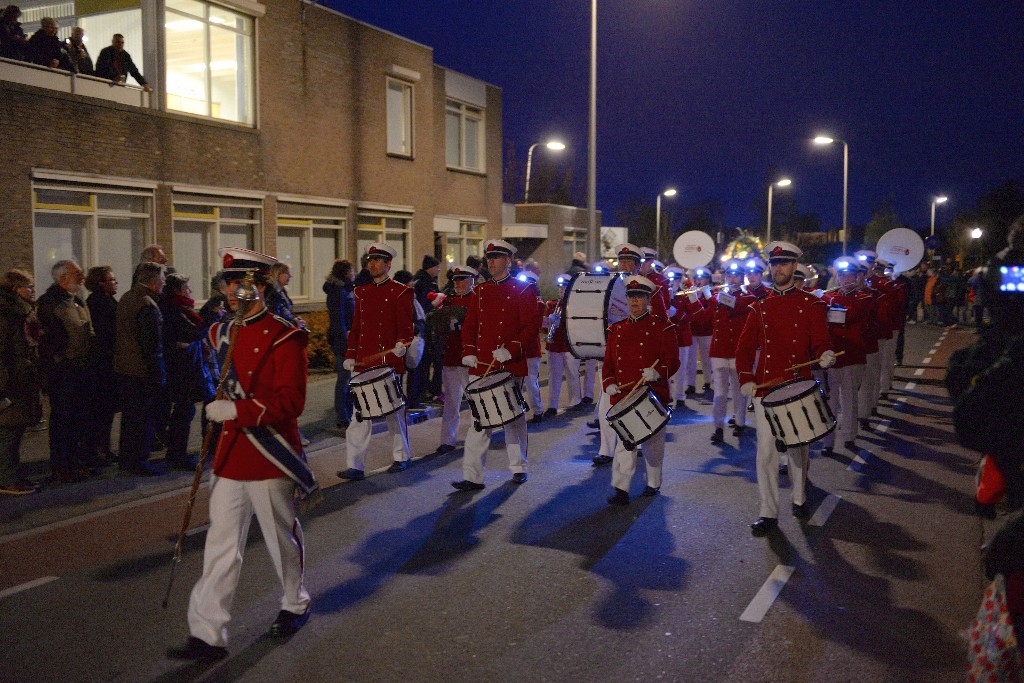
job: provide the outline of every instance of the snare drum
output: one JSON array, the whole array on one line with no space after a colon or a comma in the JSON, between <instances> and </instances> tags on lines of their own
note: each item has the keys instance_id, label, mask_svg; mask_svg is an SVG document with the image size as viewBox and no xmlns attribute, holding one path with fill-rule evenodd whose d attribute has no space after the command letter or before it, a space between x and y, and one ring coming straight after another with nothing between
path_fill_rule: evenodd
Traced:
<instances>
[{"instance_id":1,"label":"snare drum","mask_svg":"<svg viewBox=\"0 0 1024 683\"><path fill-rule=\"evenodd\" d=\"M638 392L633 396L624 398L610 408L606 415L606 419L623 443L627 450L632 450L665 428L671 415L671 410L665 406L653 391L649 388L644 391Z\"/></svg>"},{"instance_id":2,"label":"snare drum","mask_svg":"<svg viewBox=\"0 0 1024 683\"><path fill-rule=\"evenodd\" d=\"M398 376L391 366L377 366L354 375L349 382L349 386L357 413L357 419L361 420L387 416L405 407L405 399Z\"/></svg>"},{"instance_id":3,"label":"snare drum","mask_svg":"<svg viewBox=\"0 0 1024 683\"><path fill-rule=\"evenodd\" d=\"M844 325L846 321L847 309L840 306L833 306L828 309L827 318L827 323Z\"/></svg>"},{"instance_id":4,"label":"snare drum","mask_svg":"<svg viewBox=\"0 0 1024 683\"><path fill-rule=\"evenodd\" d=\"M527 412L527 405L515 377L509 371L498 371L478 378L469 383L465 391L478 430L497 428L509 423Z\"/></svg>"},{"instance_id":5,"label":"snare drum","mask_svg":"<svg viewBox=\"0 0 1024 683\"><path fill-rule=\"evenodd\" d=\"M777 386L764 396L761 402L773 435L777 441L788 447L794 447L806 445L831 433L836 427L837 422L825 398L818 380L810 379L793 379Z\"/></svg>"},{"instance_id":6,"label":"snare drum","mask_svg":"<svg viewBox=\"0 0 1024 683\"><path fill-rule=\"evenodd\" d=\"M571 354L578 359L604 359L607 330L610 325L628 317L628 306L623 281L618 273L582 273L575 276L568 285L563 308L566 343Z\"/></svg>"}]
</instances>

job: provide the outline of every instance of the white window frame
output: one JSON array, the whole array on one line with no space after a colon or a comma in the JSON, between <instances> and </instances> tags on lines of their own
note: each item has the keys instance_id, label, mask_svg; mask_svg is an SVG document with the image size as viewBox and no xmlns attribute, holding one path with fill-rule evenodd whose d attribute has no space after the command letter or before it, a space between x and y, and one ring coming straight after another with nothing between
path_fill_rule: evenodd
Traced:
<instances>
[{"instance_id":1,"label":"white window frame","mask_svg":"<svg viewBox=\"0 0 1024 683\"><path fill-rule=\"evenodd\" d=\"M486 113L484 108L459 101L451 98L447 98L445 116L445 154L446 166L450 169L482 173L486 173ZM455 114L459 120L458 162L454 166L448 162L447 135L447 126L449 114ZM478 122L477 143L478 157L476 166L470 164L466 157L467 141L466 124L467 119Z\"/></svg>"},{"instance_id":2,"label":"white window frame","mask_svg":"<svg viewBox=\"0 0 1024 683\"><path fill-rule=\"evenodd\" d=\"M325 274L314 272L313 238L316 230L329 230L337 232L336 242L339 246L333 257L334 260L347 257L347 209L343 206L330 206L337 211L328 216L323 215L325 206L305 204L311 210L303 211L301 203L288 201L286 209L277 215L278 237L282 229L302 232L301 240L302 248L302 291L292 291L289 287L289 294L295 302L318 302L326 300L326 294L315 284L323 279L315 280L316 276Z\"/></svg>"},{"instance_id":3,"label":"white window frame","mask_svg":"<svg viewBox=\"0 0 1024 683\"><path fill-rule=\"evenodd\" d=\"M262 251L262 225L264 213L262 201L258 199L249 199L223 196L181 193L172 196L172 251L177 259L179 255L177 247L177 221L206 224L208 248L206 259L210 271L201 273L190 272L182 273L190 277L193 284L193 290L197 293L204 290L208 285L213 275L221 269L221 263L217 252L221 245L221 226L242 224L250 226L252 237L252 248L256 251ZM241 208L254 211L254 218L221 217L221 210L226 208ZM179 206L186 208L190 206L211 208L213 212L209 214L179 210ZM197 278L201 280L202 284L195 283ZM206 298L196 300L201 304Z\"/></svg>"},{"instance_id":4,"label":"white window frame","mask_svg":"<svg viewBox=\"0 0 1024 683\"><path fill-rule=\"evenodd\" d=\"M417 269L411 261L411 250L412 216L408 214L402 214L371 211L359 211L355 225L357 244L361 239L360 233L373 232L379 233L371 241L385 242L388 234L403 234L403 262L398 262L393 265L390 272L392 276L399 270L404 269L413 272ZM385 227L388 219L401 220L406 224L404 228ZM364 250L359 249L361 257ZM372 222L379 223L379 228Z\"/></svg>"},{"instance_id":5,"label":"white window frame","mask_svg":"<svg viewBox=\"0 0 1024 683\"><path fill-rule=\"evenodd\" d=\"M568 256L566 263L572 262L572 255L578 252L586 252L587 232L586 228L579 228L571 226L565 226L563 230L563 252L566 248L566 245L571 244L571 246L566 253Z\"/></svg>"},{"instance_id":6,"label":"white window frame","mask_svg":"<svg viewBox=\"0 0 1024 683\"><path fill-rule=\"evenodd\" d=\"M481 221L460 220L458 233L450 233L445 235L447 247L457 244L462 256L463 265L467 256L471 254L481 257L483 256L483 246L486 239L486 223ZM460 264L450 259L446 266L450 267Z\"/></svg>"},{"instance_id":7,"label":"white window frame","mask_svg":"<svg viewBox=\"0 0 1024 683\"><path fill-rule=\"evenodd\" d=\"M412 159L414 155L414 99L415 95L412 83L404 80L388 76L386 80L385 97L385 123L386 151L389 156ZM394 142L404 143L404 148L393 147L393 142L391 136L391 119L393 114L389 96L393 85L399 86L404 94L402 102L402 133L404 140Z\"/></svg>"}]
</instances>

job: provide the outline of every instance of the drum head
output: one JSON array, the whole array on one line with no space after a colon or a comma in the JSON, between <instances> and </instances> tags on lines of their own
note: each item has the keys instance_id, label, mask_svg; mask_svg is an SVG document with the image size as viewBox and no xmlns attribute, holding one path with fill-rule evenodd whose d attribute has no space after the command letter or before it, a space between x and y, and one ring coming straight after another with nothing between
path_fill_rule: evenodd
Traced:
<instances>
[{"instance_id":1,"label":"drum head","mask_svg":"<svg viewBox=\"0 0 1024 683\"><path fill-rule=\"evenodd\" d=\"M639 391L632 397L627 400L624 399L619 401L608 410L605 418L610 420L619 417L632 409L647 398L646 397L653 392L649 388L645 391Z\"/></svg>"},{"instance_id":2,"label":"drum head","mask_svg":"<svg viewBox=\"0 0 1024 683\"><path fill-rule=\"evenodd\" d=\"M467 386L466 393L475 393L487 390L506 382L513 376L509 371L501 370L480 377L472 381Z\"/></svg>"},{"instance_id":3,"label":"drum head","mask_svg":"<svg viewBox=\"0 0 1024 683\"><path fill-rule=\"evenodd\" d=\"M370 383L390 374L394 374L394 369L389 366L377 366L359 373L352 377L349 383L351 385L359 386Z\"/></svg>"},{"instance_id":4,"label":"drum head","mask_svg":"<svg viewBox=\"0 0 1024 683\"><path fill-rule=\"evenodd\" d=\"M909 270L919 264L924 254L924 244L922 239L915 231L905 228L895 228L885 233L877 242L876 249L878 257L892 263L894 274L900 273Z\"/></svg>"},{"instance_id":5,"label":"drum head","mask_svg":"<svg viewBox=\"0 0 1024 683\"><path fill-rule=\"evenodd\" d=\"M623 280L618 273L581 273L573 278L568 287L564 301L565 336L570 352L576 357L582 359L601 359L604 355L608 325L628 317L628 307Z\"/></svg>"},{"instance_id":6,"label":"drum head","mask_svg":"<svg viewBox=\"0 0 1024 683\"><path fill-rule=\"evenodd\" d=\"M683 233L678 237L673 246L673 255L677 263L684 268L690 269L705 266L713 259L715 252L715 244L711 236L701 230L693 230Z\"/></svg>"},{"instance_id":7,"label":"drum head","mask_svg":"<svg viewBox=\"0 0 1024 683\"><path fill-rule=\"evenodd\" d=\"M762 400L762 405L772 407L785 404L794 400L797 400L818 390L819 380L811 379L795 379L786 382L772 389Z\"/></svg>"}]
</instances>

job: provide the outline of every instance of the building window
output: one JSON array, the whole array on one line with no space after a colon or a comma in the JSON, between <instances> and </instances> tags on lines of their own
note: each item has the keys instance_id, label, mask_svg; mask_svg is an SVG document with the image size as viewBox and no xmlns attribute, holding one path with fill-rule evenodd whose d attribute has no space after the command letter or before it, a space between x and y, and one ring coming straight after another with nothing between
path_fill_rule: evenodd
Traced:
<instances>
[{"instance_id":1,"label":"building window","mask_svg":"<svg viewBox=\"0 0 1024 683\"><path fill-rule=\"evenodd\" d=\"M166 106L170 110L253 125L255 120L253 64L254 22L252 18L216 4L194 0L166 0L165 28L166 34Z\"/></svg>"},{"instance_id":2,"label":"building window","mask_svg":"<svg viewBox=\"0 0 1024 683\"><path fill-rule=\"evenodd\" d=\"M387 117L387 153L407 157L412 157L413 152L412 143L412 85L396 79L388 78L387 83L386 103Z\"/></svg>"},{"instance_id":3,"label":"building window","mask_svg":"<svg viewBox=\"0 0 1024 683\"><path fill-rule=\"evenodd\" d=\"M358 217L357 236L357 249L360 256L366 253L371 242L384 242L396 249L397 253L390 271L392 275L399 270L406 269L414 271L408 258L411 221L410 217L368 213L360 213Z\"/></svg>"},{"instance_id":4,"label":"building window","mask_svg":"<svg viewBox=\"0 0 1024 683\"><path fill-rule=\"evenodd\" d=\"M457 265L466 263L466 259L472 255L481 257L484 238L484 223L460 222L458 234L446 234L446 259L448 268Z\"/></svg>"},{"instance_id":5,"label":"building window","mask_svg":"<svg viewBox=\"0 0 1024 683\"><path fill-rule=\"evenodd\" d=\"M106 264L111 266L120 283L121 293L130 288L135 265L143 248L152 235L152 190L99 187L69 183L40 182L33 185L33 227L34 277L41 290L50 285L52 267L58 260L73 259L84 268Z\"/></svg>"},{"instance_id":6,"label":"building window","mask_svg":"<svg viewBox=\"0 0 1024 683\"><path fill-rule=\"evenodd\" d=\"M449 99L446 104L446 165L452 168L483 172L484 166L483 110L457 101Z\"/></svg>"},{"instance_id":7,"label":"building window","mask_svg":"<svg viewBox=\"0 0 1024 683\"><path fill-rule=\"evenodd\" d=\"M566 268L570 265L576 252L586 252L587 230L583 228L565 227L564 230L563 253L564 262Z\"/></svg>"},{"instance_id":8,"label":"building window","mask_svg":"<svg viewBox=\"0 0 1024 683\"><path fill-rule=\"evenodd\" d=\"M293 300L324 301L326 297L322 289L322 284L330 272L336 259L345 257L345 207L278 202L278 222L277 259L289 264L292 275L288 290Z\"/></svg>"},{"instance_id":9,"label":"building window","mask_svg":"<svg viewBox=\"0 0 1024 683\"><path fill-rule=\"evenodd\" d=\"M210 296L210 278L222 268L216 251L221 247L233 246L257 250L256 236L259 230L261 215L261 203L257 200L251 200L193 195L175 194L173 200L173 263L177 271L189 277L194 297L198 300L205 300Z\"/></svg>"}]
</instances>

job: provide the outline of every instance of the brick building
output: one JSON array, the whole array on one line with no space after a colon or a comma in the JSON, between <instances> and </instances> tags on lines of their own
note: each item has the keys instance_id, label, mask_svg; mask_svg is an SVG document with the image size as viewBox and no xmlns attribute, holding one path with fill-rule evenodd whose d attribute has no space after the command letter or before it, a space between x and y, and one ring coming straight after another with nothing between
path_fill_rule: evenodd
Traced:
<instances>
[{"instance_id":1,"label":"brick building","mask_svg":"<svg viewBox=\"0 0 1024 683\"><path fill-rule=\"evenodd\" d=\"M244 246L268 252L290 263L295 276L289 289L297 304L323 300L320 286L335 257L355 258L369 241L386 240L399 250L398 267L415 271L427 252L457 262L480 250L483 239L501 236L502 91L494 86L433 64L432 49L311 3L292 0L77 0L21 1L27 33L42 15L58 18L63 36L76 24L85 27L93 59L118 31L154 91L25 64L0 59L0 129L5 133L0 176L0 268L31 267L42 287L50 282L49 267L60 258L74 257L86 267L110 262L125 289L142 246L152 242L162 243L176 269L192 276L196 298L205 300L218 246Z\"/></svg>"}]
</instances>

